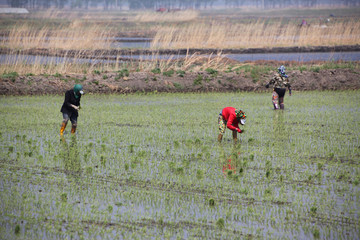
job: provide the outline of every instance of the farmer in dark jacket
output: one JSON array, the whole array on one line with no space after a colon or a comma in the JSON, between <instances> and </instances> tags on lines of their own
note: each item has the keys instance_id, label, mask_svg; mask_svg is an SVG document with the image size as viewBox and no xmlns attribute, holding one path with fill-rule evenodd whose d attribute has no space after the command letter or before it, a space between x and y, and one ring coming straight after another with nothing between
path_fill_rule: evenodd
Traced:
<instances>
[{"instance_id":1,"label":"farmer in dark jacket","mask_svg":"<svg viewBox=\"0 0 360 240\"><path fill-rule=\"evenodd\" d=\"M73 135L76 131L77 124L78 112L80 108L80 103L81 95L84 94L82 85L78 84L76 84L73 89L66 91L65 95L65 99L63 104L61 108L61 111L63 115L63 120L61 125L60 134L62 136L69 120L70 119L72 126L71 132Z\"/></svg>"}]
</instances>

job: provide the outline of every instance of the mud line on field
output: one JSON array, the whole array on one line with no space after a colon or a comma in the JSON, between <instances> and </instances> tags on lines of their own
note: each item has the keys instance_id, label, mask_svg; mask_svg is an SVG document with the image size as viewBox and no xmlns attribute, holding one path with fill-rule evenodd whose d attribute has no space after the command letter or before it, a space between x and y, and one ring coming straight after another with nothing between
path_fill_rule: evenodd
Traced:
<instances>
[{"instance_id":1,"label":"mud line on field","mask_svg":"<svg viewBox=\"0 0 360 240\"><path fill-rule=\"evenodd\" d=\"M215 189L214 192L210 191L206 191L202 189L192 189L192 191L182 191L186 187L176 184L177 189L169 189L169 185L175 185L172 183L165 184L160 182L160 187L155 187L151 182L147 182L131 181L125 179L121 180L112 179L112 177L103 177L99 176L94 178L85 176L85 178L95 180L102 182L117 183L121 182L120 186L129 186L138 188L142 188L146 187L146 190L153 189L160 191L174 192L180 194L186 194L195 193L201 195L211 195L215 192L225 192L228 190L220 189ZM315 182L317 180L311 180L306 179L297 181L287 180L283 180L282 183L285 184L295 184L299 186L319 186L322 184ZM41 169L46 170L50 172L51 170L78 178L78 172L71 171L55 168L41 167ZM258 167L249 167L244 169L245 170L261 171L261 170L265 173L267 169L266 167L262 168ZM224 197L217 200L222 200L231 202L234 204L239 204L224 193L223 195ZM268 201L255 201L255 199L249 198L243 198L242 200L248 201L248 204L254 204L264 202ZM285 202L269 201L274 204L281 205L286 204L290 204L290 202ZM342 182L341 179L335 178L331 180L338 182ZM277 183L276 179L273 179L268 182L273 183ZM45 175L46 173L41 172L37 172L37 170L32 170L37 173ZM252 181L253 184L262 185L257 181ZM6 163L6 161L0 160L0 163ZM282 170L276 169L276 173ZM281 172L285 173L288 171L283 171ZM30 170L27 168L21 168L24 169ZM95 168L99 168L96 165ZM346 181L350 184L351 182ZM244 205L242 201L242 205Z\"/></svg>"},{"instance_id":2,"label":"mud line on field","mask_svg":"<svg viewBox=\"0 0 360 240\"><path fill-rule=\"evenodd\" d=\"M243 198L234 200L229 196L231 195L224 192L230 192L226 189L220 188L213 191L209 191L202 189L186 189L186 191L182 190L187 186L183 186L176 184L169 183L167 184L161 183L157 185L161 187L154 186L151 182L138 181L120 180L116 180L99 176L97 177L79 177L76 173L69 171L54 168L42 167L42 170L38 170L24 167L14 166L8 165L7 169L1 168L5 170L14 170L11 175L19 174L22 169L23 173L32 174L47 176L51 170L55 172L62 173L69 175L75 178L84 179L88 179L93 181L111 183L121 187L132 187L140 189L144 191L148 191L153 190L162 192L166 192L183 195L184 194L192 196L196 194L200 197L206 198L210 195L217 195L218 197L213 197L214 200L221 203L225 202L229 204L238 205L259 205L263 204L268 203L276 205L290 205L292 202L274 201L258 201L253 198ZM178 189L170 188L171 185L176 187ZM61 186L60 182L56 182L57 185ZM68 179L68 181L73 181L73 179ZM219 192L223 192L219 197ZM90 184L88 181L84 184ZM43 179L48 180L44 176ZM7 164L1 164L2 166ZM31 178L29 182L32 182Z\"/></svg>"},{"instance_id":3,"label":"mud line on field","mask_svg":"<svg viewBox=\"0 0 360 240\"><path fill-rule=\"evenodd\" d=\"M107 125L111 126L124 127L144 127L144 125L138 124L127 123L121 124L123 123L118 124L120 123L110 122L106 122L102 124L97 124L100 125Z\"/></svg>"},{"instance_id":4,"label":"mud line on field","mask_svg":"<svg viewBox=\"0 0 360 240\"><path fill-rule=\"evenodd\" d=\"M326 216L323 214L318 214L318 213L313 216L300 218L300 220L307 222L309 221L315 221L319 223L328 224L332 224L336 225L340 224L346 226L357 226L357 220L346 217L333 215L334 216ZM238 205L259 205L268 203L276 205L291 205L291 202L273 201L257 201L253 198L247 198L236 200L229 198L224 193L222 197L214 199L221 203L225 202L229 204ZM134 180L130 186L123 183L120 184L120 186L127 186L131 187L142 188L147 187L145 191L154 190L179 194L191 194L189 195L197 194L200 196L213 192L202 190L186 191L172 190L165 186L170 186L163 183L163 188L151 187L149 188L146 184L143 186L139 186ZM22 170L28 174L32 172L38 175L47 175L48 173L44 171L40 171L33 169L22 167L11 166L7 169L3 169L6 170L4 171L13 169L16 170ZM91 177L89 178L85 177L85 179L91 179L100 182L105 182L118 184L120 181L112 180L108 180L107 178L97 177ZM47 168L46 167L42 169L44 169L67 174L72 175L74 178L79 177L75 174L69 174L69 171L59 170L61 169ZM144 223L135 222L135 225L144 226L148 226ZM105 222L93 222L98 223L97 225L107 226ZM16 171L11 173L13 178L15 174L20 174L20 171ZM183 225L173 224L170 223L167 225L180 227ZM158 226L164 226L166 225L158 223L150 219ZM123 224L127 224L124 222L120 224L118 223L111 223L117 226ZM193 226L195 223L189 223L189 226ZM204 227L204 225L197 223L199 226ZM73 179L68 179L69 182L73 181ZM213 226L209 225L205 225L212 228ZM55 182L60 186L59 182ZM125 181L128 183L131 181ZM186 222L180 223L182 224ZM203 196L205 198L207 197Z\"/></svg>"},{"instance_id":5,"label":"mud line on field","mask_svg":"<svg viewBox=\"0 0 360 240\"><path fill-rule=\"evenodd\" d=\"M141 228L146 227L156 228L160 227L162 228L167 227L173 230L176 229L181 229L185 227L189 229L199 228L209 230L213 230L217 229L214 223L206 224L195 222L180 221L176 223L171 222L157 221L150 219L143 219L139 221L120 221L116 222L98 221L91 220L73 221L68 221L61 219L56 220L47 218L41 219L32 218L28 217L23 217L20 219L28 221L27 224L31 223L31 224L39 226L44 226L45 223L50 223L54 226L61 226L71 231L71 226L77 226L78 224L82 224L84 229L88 229L92 226L95 226L109 228L117 228L126 229L130 231L141 230ZM231 232L235 236L241 236L254 237L254 235L249 234L245 234L235 229L228 229L224 228L223 231ZM9 217L17 219L17 218L9 214L8 218ZM206 237L201 235L200 237Z\"/></svg>"},{"instance_id":6,"label":"mud line on field","mask_svg":"<svg viewBox=\"0 0 360 240\"><path fill-rule=\"evenodd\" d=\"M358 166L360 165L360 162L353 159L347 159L343 157L334 157L328 156L330 157L316 156L310 156L309 159L310 160L318 159L325 160L326 163L339 163L339 162L348 164ZM358 157L359 159L360 155L359 154L355 154L354 157Z\"/></svg>"},{"instance_id":7,"label":"mud line on field","mask_svg":"<svg viewBox=\"0 0 360 240\"><path fill-rule=\"evenodd\" d=\"M355 219L351 219L347 217L341 216L332 215L328 216L325 216L325 214L319 214L317 213L313 216L300 218L301 221L308 222L310 221L325 224L323 225L327 226L330 224L331 224L338 227L339 225L344 226L353 227L357 227L358 225L358 221ZM296 222L293 223L296 224Z\"/></svg>"},{"instance_id":8,"label":"mud line on field","mask_svg":"<svg viewBox=\"0 0 360 240\"><path fill-rule=\"evenodd\" d=\"M96 177L88 177L86 176L82 178L89 179L101 182L116 183L120 183L120 186L127 186L139 188L146 188L146 190L154 189L160 191L173 192L179 194L192 194L190 193L201 195L212 195L216 192L225 192L229 189L214 189L214 191L207 191L203 189L193 189L190 191L182 191L187 186L182 186L177 184L171 183L166 184L162 183L159 183L160 187L155 187L151 182L147 181L130 181L126 179L120 179L118 180L111 177L104 177L100 176ZM256 201L252 198L243 198L240 200L245 200L247 204L233 199L227 194L223 193L222 195L223 197L218 198L219 202L227 201L230 203L238 205L256 204L260 204L267 201ZM287 180L289 181L283 180L282 183L285 184L294 184L298 186L319 186L322 184L315 182L317 180L309 180L305 179L295 181ZM66 174L66 175L70 175L75 178L80 178L77 174L80 172L77 172L56 168L42 167L40 168L49 172L52 170L55 172ZM286 205L291 204L291 202L273 201L268 201L271 203L277 205ZM11 167L15 168L16 171L21 169L28 170L31 168L12 166L11 164L7 164ZM38 174L46 175L48 173L42 171L33 169L32 171ZM257 171L262 170L266 173L266 168L257 168L245 168ZM253 181L250 183L258 185L263 185L258 181ZM169 185L176 185L177 189L169 189ZM341 179L335 178L331 180L338 182L342 182ZM0 164L6 165L6 164L6 160L0 160ZM276 178L267 182L273 183L277 183ZM347 183L351 183L350 181L346 181ZM96 169L99 166L95 166ZM287 171L282 171L285 173Z\"/></svg>"}]
</instances>

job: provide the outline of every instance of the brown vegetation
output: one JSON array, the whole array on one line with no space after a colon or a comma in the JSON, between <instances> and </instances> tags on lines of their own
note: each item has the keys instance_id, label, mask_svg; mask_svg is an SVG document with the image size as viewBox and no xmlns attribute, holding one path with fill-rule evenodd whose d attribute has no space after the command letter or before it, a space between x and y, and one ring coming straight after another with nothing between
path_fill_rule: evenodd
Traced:
<instances>
[{"instance_id":1,"label":"brown vegetation","mask_svg":"<svg viewBox=\"0 0 360 240\"><path fill-rule=\"evenodd\" d=\"M227 11L204 12L188 11L159 13L155 12L111 12L105 15L100 12L76 12L52 11L31 13L28 17L14 19L6 18L0 19L0 23L11 23L2 25L1 35L6 37L1 41L0 53L16 56L18 61L5 61L0 66L0 94L28 94L59 93L77 82L81 82L92 92L181 91L236 91L241 90L250 91L262 89L262 83L271 76L269 70L255 73L256 67L246 71L234 71L250 63L241 63L227 59L225 54L234 53L322 51L335 51L342 45L340 50L359 50L360 38L360 24L358 15L351 17L346 15L349 10L345 10L344 17L333 18L329 21L319 21L316 10L305 10L300 13L311 14L310 25L299 26L299 18L287 16L284 20L281 11L275 16L274 12L261 12L261 17L239 10ZM300 90L321 89L358 89L358 62L355 69L351 67L347 70L334 68L325 68L320 75L318 71L292 69L293 77ZM144 37L154 37L150 49L125 50L113 48L111 36ZM61 57L65 60L60 64L52 60L45 63L36 57L40 55ZM23 58L28 53L36 58L31 65L24 63ZM107 62L79 63L84 58L95 60L112 60ZM139 59L124 59L129 55L136 52L141 54ZM119 76L120 69L129 69L129 76ZM159 55L164 53L171 57L167 60L159 60ZM208 74L205 69L213 69L220 74ZM162 75L168 71L174 71L172 76ZM185 54L181 60L174 57L179 54ZM41 85L49 85L45 88L36 88ZM15 73L16 77L5 77ZM279 63L271 67L275 70ZM155 68L160 73L154 73ZM202 54L210 55L205 58ZM329 11L324 11L329 16Z\"/></svg>"},{"instance_id":2,"label":"brown vegetation","mask_svg":"<svg viewBox=\"0 0 360 240\"><path fill-rule=\"evenodd\" d=\"M275 47L312 46L323 46L352 45L360 43L360 22L356 20L345 22L330 22L327 24L320 25L300 26L292 21L284 25L280 20L270 24L266 20L260 19L251 23L239 23L219 22L215 21L198 23L198 22L190 24L185 27L179 27L175 25L169 26L164 26L158 30L151 44L152 48L170 48L174 49L181 48L217 48L221 49L236 48L252 48Z\"/></svg>"}]
</instances>

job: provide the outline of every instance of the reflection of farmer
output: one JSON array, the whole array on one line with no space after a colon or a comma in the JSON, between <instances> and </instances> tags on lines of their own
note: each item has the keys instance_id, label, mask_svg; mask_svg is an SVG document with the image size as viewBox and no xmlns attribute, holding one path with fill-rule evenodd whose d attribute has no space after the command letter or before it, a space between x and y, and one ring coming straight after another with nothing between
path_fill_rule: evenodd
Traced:
<instances>
[{"instance_id":1,"label":"reflection of farmer","mask_svg":"<svg viewBox=\"0 0 360 240\"><path fill-rule=\"evenodd\" d=\"M220 161L222 164L222 171L225 177L226 176L230 176L237 173L237 168L241 166L241 154L239 145L237 145L235 144L232 150L230 155L225 153L223 148L219 149L221 150L220 157ZM240 174L242 171L243 170L240 170Z\"/></svg>"},{"instance_id":2,"label":"reflection of farmer","mask_svg":"<svg viewBox=\"0 0 360 240\"><path fill-rule=\"evenodd\" d=\"M75 133L77 125L78 111L80 108L80 103L81 95L84 93L82 85L78 84L76 84L73 89L66 91L65 95L65 99L61 109L61 111L63 114L63 120L60 131L60 135L63 135L63 133L70 118L72 125L71 133Z\"/></svg>"},{"instance_id":3,"label":"reflection of farmer","mask_svg":"<svg viewBox=\"0 0 360 240\"><path fill-rule=\"evenodd\" d=\"M77 144L76 135L71 136L71 142L69 146L63 136L61 136L62 151L60 153L63 158L64 163L64 167L67 172L80 172L81 170L80 159L79 152Z\"/></svg>"},{"instance_id":4,"label":"reflection of farmer","mask_svg":"<svg viewBox=\"0 0 360 240\"><path fill-rule=\"evenodd\" d=\"M272 84L274 89L272 97L272 100L274 107L275 110L281 108L279 109L284 109L284 98L286 90L285 86L286 88L287 86L289 90L289 94L291 97L291 87L289 82L288 77L285 73L285 67L281 65L278 69L278 74L277 72L273 79L272 78L268 84L266 84L266 88L269 88L269 85Z\"/></svg>"},{"instance_id":5,"label":"reflection of farmer","mask_svg":"<svg viewBox=\"0 0 360 240\"><path fill-rule=\"evenodd\" d=\"M235 144L237 141L237 132L241 133L245 131L240 129L238 124L244 125L246 120L246 115L242 110L233 108L234 107L225 107L220 113L218 119L219 130L218 141L221 142L225 131L226 127L233 131L233 139Z\"/></svg>"},{"instance_id":6,"label":"reflection of farmer","mask_svg":"<svg viewBox=\"0 0 360 240\"><path fill-rule=\"evenodd\" d=\"M226 160L229 161L225 164L223 164L223 170L222 170L224 175L226 176L226 174L230 171L235 174L236 172L236 168L232 162L232 159L230 158Z\"/></svg>"}]
</instances>

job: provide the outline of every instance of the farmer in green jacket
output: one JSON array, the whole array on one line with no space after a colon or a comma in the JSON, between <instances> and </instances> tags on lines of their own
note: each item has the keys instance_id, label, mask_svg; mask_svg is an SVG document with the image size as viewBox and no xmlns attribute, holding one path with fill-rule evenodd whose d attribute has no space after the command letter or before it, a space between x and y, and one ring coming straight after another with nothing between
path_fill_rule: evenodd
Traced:
<instances>
[{"instance_id":1,"label":"farmer in green jacket","mask_svg":"<svg viewBox=\"0 0 360 240\"><path fill-rule=\"evenodd\" d=\"M279 109L284 109L284 98L286 90L286 86L289 90L289 93L290 97L292 93L291 90L291 86L289 82L288 77L285 72L285 67L281 65L278 69L278 71L272 79L264 86L268 89L270 85L273 85L273 89L272 100L274 107L275 110L281 108Z\"/></svg>"},{"instance_id":2,"label":"farmer in green jacket","mask_svg":"<svg viewBox=\"0 0 360 240\"><path fill-rule=\"evenodd\" d=\"M74 88L70 90L66 91L65 96L64 102L61 108L61 111L63 115L63 120L61 125L60 134L62 136L69 120L70 120L72 124L71 132L73 135L76 131L78 114L80 107L81 94L82 96L84 93L82 85L78 84L75 84Z\"/></svg>"}]
</instances>

